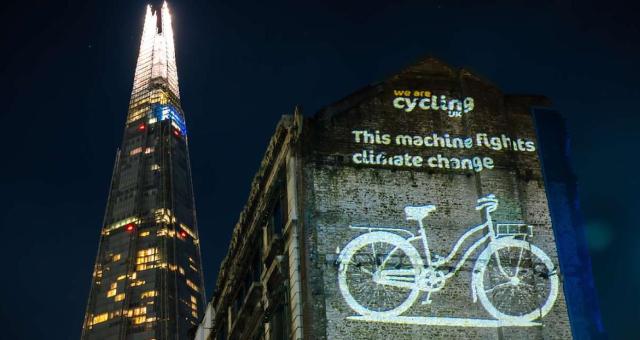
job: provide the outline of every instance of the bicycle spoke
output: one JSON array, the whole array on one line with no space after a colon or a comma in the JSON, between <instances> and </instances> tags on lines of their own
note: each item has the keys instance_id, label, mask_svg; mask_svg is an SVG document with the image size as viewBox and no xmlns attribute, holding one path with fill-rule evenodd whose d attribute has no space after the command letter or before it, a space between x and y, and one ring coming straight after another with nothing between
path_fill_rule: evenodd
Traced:
<instances>
[{"instance_id":1,"label":"bicycle spoke","mask_svg":"<svg viewBox=\"0 0 640 340\"><path fill-rule=\"evenodd\" d=\"M348 265L352 265L357 268L362 272L366 273L373 276L373 273L365 268L363 264L364 263L358 262L349 261L348 264Z\"/></svg>"},{"instance_id":2,"label":"bicycle spoke","mask_svg":"<svg viewBox=\"0 0 640 340\"><path fill-rule=\"evenodd\" d=\"M399 249L398 247L394 247L394 249L392 249L382 262L380 266L383 267L385 266L387 262L391 259L394 253Z\"/></svg>"},{"instance_id":3,"label":"bicycle spoke","mask_svg":"<svg viewBox=\"0 0 640 340\"><path fill-rule=\"evenodd\" d=\"M519 272L521 260L523 252L524 252L524 248L520 248L520 252L517 263L515 271L514 277L517 277Z\"/></svg>"},{"instance_id":4,"label":"bicycle spoke","mask_svg":"<svg viewBox=\"0 0 640 340\"><path fill-rule=\"evenodd\" d=\"M510 277L508 273L505 271L500 258L499 251L497 251L494 253L496 260L497 266L500 272L506 277Z\"/></svg>"},{"instance_id":5,"label":"bicycle spoke","mask_svg":"<svg viewBox=\"0 0 640 340\"><path fill-rule=\"evenodd\" d=\"M375 267L377 264L377 256L376 252L375 243L371 243L372 250L372 254L374 262L373 262Z\"/></svg>"},{"instance_id":6,"label":"bicycle spoke","mask_svg":"<svg viewBox=\"0 0 640 340\"><path fill-rule=\"evenodd\" d=\"M502 283L495 286L487 290L484 290L488 293L489 293L493 292L496 289L498 288L506 285L510 285L510 282L504 282L506 283Z\"/></svg>"},{"instance_id":7,"label":"bicycle spoke","mask_svg":"<svg viewBox=\"0 0 640 340\"><path fill-rule=\"evenodd\" d=\"M370 275L373 276L373 273L370 271L364 268L360 268L361 271Z\"/></svg>"}]
</instances>

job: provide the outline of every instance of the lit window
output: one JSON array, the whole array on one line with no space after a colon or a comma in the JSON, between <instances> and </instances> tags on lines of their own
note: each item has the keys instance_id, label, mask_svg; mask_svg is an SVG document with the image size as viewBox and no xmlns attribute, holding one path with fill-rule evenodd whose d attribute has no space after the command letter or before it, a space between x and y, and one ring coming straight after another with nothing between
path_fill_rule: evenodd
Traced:
<instances>
[{"instance_id":1,"label":"lit window","mask_svg":"<svg viewBox=\"0 0 640 340\"><path fill-rule=\"evenodd\" d=\"M131 282L131 284L130 284L132 287L144 285L146 282L143 280L139 280Z\"/></svg>"},{"instance_id":2,"label":"lit window","mask_svg":"<svg viewBox=\"0 0 640 340\"><path fill-rule=\"evenodd\" d=\"M155 164L151 165L151 170L156 171L156 170L160 170L160 166L158 164Z\"/></svg>"},{"instance_id":3,"label":"lit window","mask_svg":"<svg viewBox=\"0 0 640 340\"><path fill-rule=\"evenodd\" d=\"M191 302L190 306L191 308L194 312L197 311L197 300L195 296L191 296Z\"/></svg>"},{"instance_id":4,"label":"lit window","mask_svg":"<svg viewBox=\"0 0 640 340\"><path fill-rule=\"evenodd\" d=\"M159 265L150 263L160 260L159 254L157 254L157 248L150 248L138 251L137 255L136 263L137 265L135 270L139 271L156 268Z\"/></svg>"},{"instance_id":5,"label":"lit window","mask_svg":"<svg viewBox=\"0 0 640 340\"><path fill-rule=\"evenodd\" d=\"M117 254L112 257L112 261L114 261L115 262L120 260L121 258L121 254Z\"/></svg>"},{"instance_id":6,"label":"lit window","mask_svg":"<svg viewBox=\"0 0 640 340\"><path fill-rule=\"evenodd\" d=\"M100 323L105 321L108 320L109 315L107 314L109 313L103 313L93 317L91 323L92 325Z\"/></svg>"},{"instance_id":7,"label":"lit window","mask_svg":"<svg viewBox=\"0 0 640 340\"><path fill-rule=\"evenodd\" d=\"M169 230L165 228L164 228L157 231L157 236L167 236L173 238L175 235L175 231L173 230ZM165 222L170 223L168 220ZM161 220L160 222L162 222Z\"/></svg>"},{"instance_id":8,"label":"lit window","mask_svg":"<svg viewBox=\"0 0 640 340\"><path fill-rule=\"evenodd\" d=\"M182 267L178 267L178 269L180 273L180 274L184 275L185 273L184 269Z\"/></svg>"},{"instance_id":9,"label":"lit window","mask_svg":"<svg viewBox=\"0 0 640 340\"><path fill-rule=\"evenodd\" d=\"M168 94L163 91L153 91L151 94L151 98L150 103L155 103L166 104L168 101Z\"/></svg>"},{"instance_id":10,"label":"lit window","mask_svg":"<svg viewBox=\"0 0 640 340\"><path fill-rule=\"evenodd\" d=\"M136 271L142 271L156 268L159 266L156 264L140 264L136 265Z\"/></svg>"},{"instance_id":11,"label":"lit window","mask_svg":"<svg viewBox=\"0 0 640 340\"><path fill-rule=\"evenodd\" d=\"M157 248L147 248L149 249L145 249L138 251L138 257L145 256L156 254L157 250Z\"/></svg>"},{"instance_id":12,"label":"lit window","mask_svg":"<svg viewBox=\"0 0 640 340\"><path fill-rule=\"evenodd\" d=\"M136 264L140 264L157 261L159 258L159 256L157 255L152 255L148 256L138 257L136 261Z\"/></svg>"},{"instance_id":13,"label":"lit window","mask_svg":"<svg viewBox=\"0 0 640 340\"><path fill-rule=\"evenodd\" d=\"M138 257L136 261L136 264L141 264L145 263L154 262L158 260L160 256L156 255L149 255L151 256Z\"/></svg>"},{"instance_id":14,"label":"lit window","mask_svg":"<svg viewBox=\"0 0 640 340\"><path fill-rule=\"evenodd\" d=\"M136 324L141 324L145 322L146 322L146 316L138 316L140 317L136 317L133 319L133 323Z\"/></svg>"},{"instance_id":15,"label":"lit window","mask_svg":"<svg viewBox=\"0 0 640 340\"><path fill-rule=\"evenodd\" d=\"M107 293L107 297L111 297L115 296L117 292L116 289L110 289Z\"/></svg>"},{"instance_id":16,"label":"lit window","mask_svg":"<svg viewBox=\"0 0 640 340\"><path fill-rule=\"evenodd\" d=\"M197 292L199 292L199 290L197 286L191 281L188 279L186 279L186 282L188 286L192 289Z\"/></svg>"},{"instance_id":17,"label":"lit window","mask_svg":"<svg viewBox=\"0 0 640 340\"><path fill-rule=\"evenodd\" d=\"M112 231L121 227L130 225L135 226L135 224L140 222L140 219L136 217L131 217L119 221L110 225L106 226L103 230L103 235L107 235Z\"/></svg>"},{"instance_id":18,"label":"lit window","mask_svg":"<svg viewBox=\"0 0 640 340\"><path fill-rule=\"evenodd\" d=\"M127 123L129 123L141 118L145 115L148 110L148 106L137 110L131 111L130 112L127 119ZM141 105L142 104L147 101L149 100L145 98L144 100L137 102L131 103L130 108Z\"/></svg>"},{"instance_id":19,"label":"lit window","mask_svg":"<svg viewBox=\"0 0 640 340\"><path fill-rule=\"evenodd\" d=\"M141 237L145 237L149 235L151 233L148 231L143 231L145 232L141 232L139 236Z\"/></svg>"},{"instance_id":20,"label":"lit window","mask_svg":"<svg viewBox=\"0 0 640 340\"><path fill-rule=\"evenodd\" d=\"M117 294L114 299L116 302L124 300L125 296L125 293L119 293L121 294Z\"/></svg>"},{"instance_id":21,"label":"lit window","mask_svg":"<svg viewBox=\"0 0 640 340\"><path fill-rule=\"evenodd\" d=\"M132 156L142 152L142 147L138 147L130 151L130 155L132 155Z\"/></svg>"},{"instance_id":22,"label":"lit window","mask_svg":"<svg viewBox=\"0 0 640 340\"><path fill-rule=\"evenodd\" d=\"M146 154L148 154L154 152L154 148L152 147L147 147L144 152Z\"/></svg>"},{"instance_id":23,"label":"lit window","mask_svg":"<svg viewBox=\"0 0 640 340\"><path fill-rule=\"evenodd\" d=\"M146 312L146 307L136 307L138 308L134 308L131 313L132 313L133 316L144 315L145 315L147 311Z\"/></svg>"},{"instance_id":24,"label":"lit window","mask_svg":"<svg viewBox=\"0 0 640 340\"><path fill-rule=\"evenodd\" d=\"M196 311L194 310L192 311L192 315L194 318L198 318L198 315Z\"/></svg>"},{"instance_id":25,"label":"lit window","mask_svg":"<svg viewBox=\"0 0 640 340\"><path fill-rule=\"evenodd\" d=\"M126 275L121 275L117 277L117 281L119 281L125 279Z\"/></svg>"},{"instance_id":26,"label":"lit window","mask_svg":"<svg viewBox=\"0 0 640 340\"><path fill-rule=\"evenodd\" d=\"M158 295L158 292L154 290L150 290L152 291L147 291L142 293L141 295L141 299L147 298L150 297L154 297Z\"/></svg>"},{"instance_id":27,"label":"lit window","mask_svg":"<svg viewBox=\"0 0 640 340\"><path fill-rule=\"evenodd\" d=\"M165 222L168 223L175 223L176 219L173 215L170 209L162 209L164 208L155 210L155 218L157 223Z\"/></svg>"}]
</instances>

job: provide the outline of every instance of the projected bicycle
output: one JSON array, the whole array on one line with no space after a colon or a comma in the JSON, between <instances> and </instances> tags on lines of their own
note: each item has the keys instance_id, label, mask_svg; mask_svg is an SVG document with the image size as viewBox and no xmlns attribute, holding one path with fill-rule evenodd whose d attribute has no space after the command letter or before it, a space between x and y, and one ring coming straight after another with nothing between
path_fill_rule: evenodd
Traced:
<instances>
[{"instance_id":1,"label":"projected bicycle","mask_svg":"<svg viewBox=\"0 0 640 340\"><path fill-rule=\"evenodd\" d=\"M492 194L478 199L476 210L484 210L485 222L471 228L459 238L446 258L431 253L423 220L437 208L433 205L417 206L408 206L404 208L406 219L418 223L418 235L397 227L353 226L349 228L367 231L348 243L338 255L339 272L338 277L340 290L348 305L358 314L380 321L398 316L408 310L416 301L422 292L427 294L421 304L431 304L431 295L443 289L450 278L460 271L473 253L481 250L471 272L471 294L474 303L479 300L486 311L501 322L510 323L528 322L545 316L551 309L558 295L559 281L555 266L547 254L526 240L532 236L532 226L518 223L494 223L490 214L498 208L498 199ZM465 243L471 243L463 253L461 249ZM424 261L419 251L420 245L424 251Z\"/></svg>"}]
</instances>

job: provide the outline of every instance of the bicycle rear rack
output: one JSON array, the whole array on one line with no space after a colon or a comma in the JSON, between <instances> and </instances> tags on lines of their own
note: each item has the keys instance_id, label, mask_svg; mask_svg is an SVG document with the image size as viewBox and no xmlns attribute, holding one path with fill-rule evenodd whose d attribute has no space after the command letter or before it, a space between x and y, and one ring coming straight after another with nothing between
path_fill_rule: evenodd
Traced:
<instances>
[{"instance_id":1,"label":"bicycle rear rack","mask_svg":"<svg viewBox=\"0 0 640 340\"><path fill-rule=\"evenodd\" d=\"M533 226L525 224L519 223L496 223L496 237L509 236L514 236L533 237Z\"/></svg>"}]
</instances>

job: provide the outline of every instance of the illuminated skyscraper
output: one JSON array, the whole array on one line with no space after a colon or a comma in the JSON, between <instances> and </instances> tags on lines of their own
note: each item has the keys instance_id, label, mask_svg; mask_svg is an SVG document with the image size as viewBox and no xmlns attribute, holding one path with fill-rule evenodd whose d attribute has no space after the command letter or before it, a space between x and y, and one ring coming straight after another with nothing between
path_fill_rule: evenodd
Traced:
<instances>
[{"instance_id":1,"label":"illuminated skyscraper","mask_svg":"<svg viewBox=\"0 0 640 340\"><path fill-rule=\"evenodd\" d=\"M171 17L166 2L158 13L147 7L139 54L122 144L117 153L83 327L82 339L187 339L190 330L202 315L204 290L188 148L187 130L180 102Z\"/></svg>"}]
</instances>

